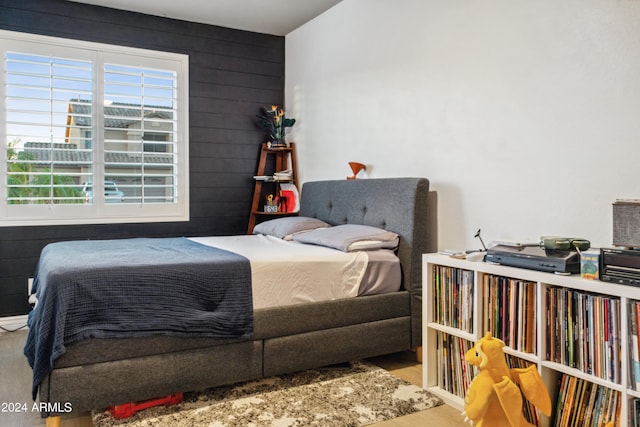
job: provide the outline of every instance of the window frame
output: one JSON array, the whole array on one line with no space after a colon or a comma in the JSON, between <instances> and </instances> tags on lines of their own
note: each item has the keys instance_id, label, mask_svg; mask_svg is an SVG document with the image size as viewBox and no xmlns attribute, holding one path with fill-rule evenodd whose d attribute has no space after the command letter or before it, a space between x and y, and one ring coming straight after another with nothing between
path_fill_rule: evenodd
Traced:
<instances>
[{"instance_id":1,"label":"window frame","mask_svg":"<svg viewBox=\"0 0 640 427\"><path fill-rule=\"evenodd\" d=\"M77 224L129 223L189 221L189 82L188 55L54 37L0 30L0 58L0 137L4 145L0 152L0 226L60 225ZM176 75L176 123L175 178L177 183L174 203L105 203L104 197L95 197L92 204L24 204L10 205L7 201L7 143L6 70L6 51L38 55L49 55L80 60L91 60L93 71L92 111L93 159L92 169L95 195L102 196L104 178L104 101L104 64L136 65L141 67L175 71Z\"/></svg>"}]
</instances>

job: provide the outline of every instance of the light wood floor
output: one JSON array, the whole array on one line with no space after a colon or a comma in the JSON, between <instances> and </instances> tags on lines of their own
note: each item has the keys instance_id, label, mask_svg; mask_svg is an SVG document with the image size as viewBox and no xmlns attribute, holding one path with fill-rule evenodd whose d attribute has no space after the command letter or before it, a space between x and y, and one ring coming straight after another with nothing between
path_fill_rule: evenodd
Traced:
<instances>
[{"instance_id":1,"label":"light wood floor","mask_svg":"<svg viewBox=\"0 0 640 427\"><path fill-rule=\"evenodd\" d=\"M0 406L0 426L25 427L40 427L46 424L37 412L32 411L31 388L31 370L22 352L26 338L26 330L10 333L0 333ZM443 426L457 427L467 426L458 410L445 405L399 418L393 420L372 425L376 427ZM416 363L414 355L410 353L402 353L393 355L371 359L371 361L398 376L417 385L421 385L422 375L422 368L420 364ZM92 427L91 417L87 414L62 417L62 427ZM26 404L26 412L15 412L16 405L21 409Z\"/></svg>"}]
</instances>

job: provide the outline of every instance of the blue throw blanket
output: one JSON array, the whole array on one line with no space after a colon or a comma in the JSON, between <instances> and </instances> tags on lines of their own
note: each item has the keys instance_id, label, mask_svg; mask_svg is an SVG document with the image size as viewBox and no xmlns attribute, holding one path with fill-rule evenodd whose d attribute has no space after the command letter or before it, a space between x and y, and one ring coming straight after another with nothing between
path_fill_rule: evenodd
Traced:
<instances>
[{"instance_id":1,"label":"blue throw blanket","mask_svg":"<svg viewBox=\"0 0 640 427\"><path fill-rule=\"evenodd\" d=\"M52 369L55 360L65 353L65 346L89 338L113 338L158 335L222 337L250 337L253 332L253 315L250 262L245 258L232 252L206 246L184 238L142 238L136 239L61 242L49 244L43 249L34 278L33 287L38 303L29 315L29 332L24 352L33 370L33 398L36 398L38 385Z\"/></svg>"}]
</instances>

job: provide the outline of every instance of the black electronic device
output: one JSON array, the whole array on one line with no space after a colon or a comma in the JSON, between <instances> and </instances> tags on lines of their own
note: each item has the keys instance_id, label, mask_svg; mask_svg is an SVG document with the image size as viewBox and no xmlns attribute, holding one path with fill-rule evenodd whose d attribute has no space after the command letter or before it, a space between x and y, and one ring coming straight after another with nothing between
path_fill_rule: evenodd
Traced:
<instances>
[{"instance_id":1,"label":"black electronic device","mask_svg":"<svg viewBox=\"0 0 640 427\"><path fill-rule=\"evenodd\" d=\"M569 250L551 250L545 249L537 245L523 246L516 246L496 245L489 249L484 261L498 264L515 267L562 274L571 274L580 272L580 255L578 252Z\"/></svg>"},{"instance_id":2,"label":"black electronic device","mask_svg":"<svg viewBox=\"0 0 640 427\"><path fill-rule=\"evenodd\" d=\"M599 277L601 281L636 286L640 286L640 250L609 248L601 248L600 259L600 272Z\"/></svg>"}]
</instances>

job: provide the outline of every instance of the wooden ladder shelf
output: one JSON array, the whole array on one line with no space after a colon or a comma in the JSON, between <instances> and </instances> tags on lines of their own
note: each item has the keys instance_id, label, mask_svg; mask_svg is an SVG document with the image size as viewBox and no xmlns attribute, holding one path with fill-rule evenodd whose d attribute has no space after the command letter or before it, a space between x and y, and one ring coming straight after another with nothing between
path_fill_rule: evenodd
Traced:
<instances>
[{"instance_id":1,"label":"wooden ladder shelf","mask_svg":"<svg viewBox=\"0 0 640 427\"><path fill-rule=\"evenodd\" d=\"M266 200L266 196L270 194L275 195L280 194L280 183L292 183L298 190L297 169L295 143L291 142L287 147L271 147L266 143L262 143L256 177L270 177L267 179L255 179L254 191L248 226L247 233L251 234L257 222L261 220L285 216L292 216L297 215L297 212L284 212L280 210L277 212L265 212L264 207ZM287 169L291 169L291 179L282 180L274 179L274 174ZM270 162L271 158L274 162Z\"/></svg>"}]
</instances>

